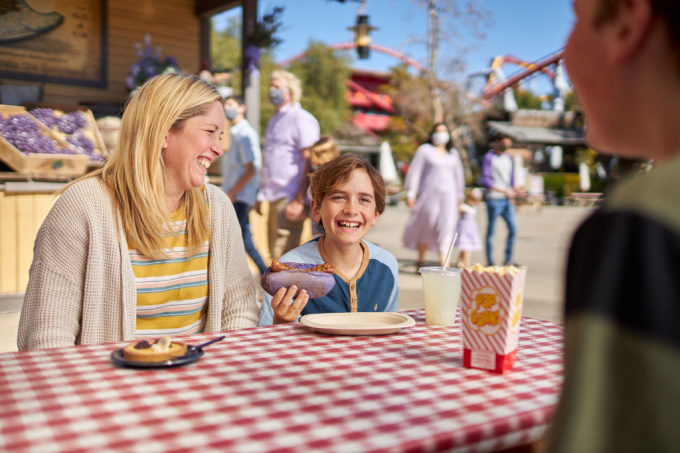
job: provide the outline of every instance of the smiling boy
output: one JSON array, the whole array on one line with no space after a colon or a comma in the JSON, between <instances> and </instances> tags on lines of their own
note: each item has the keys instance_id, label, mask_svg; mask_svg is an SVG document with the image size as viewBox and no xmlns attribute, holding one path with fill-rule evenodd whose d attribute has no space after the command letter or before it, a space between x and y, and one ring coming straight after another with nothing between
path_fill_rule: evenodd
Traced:
<instances>
[{"instance_id":1,"label":"smiling boy","mask_svg":"<svg viewBox=\"0 0 680 453\"><path fill-rule=\"evenodd\" d=\"M332 290L325 296L290 305L290 298L284 298L287 289L281 289L274 297L266 295L263 302L258 326L296 321L301 315L316 313L345 312L369 312L398 311L398 269L395 257L383 249L363 240L363 238L377 222L385 207L385 186L381 176L370 164L354 154L345 154L321 166L311 175L312 215L324 230L323 235L287 253L281 258L282 262L319 264L328 263L334 267L336 284Z\"/></svg>"}]
</instances>

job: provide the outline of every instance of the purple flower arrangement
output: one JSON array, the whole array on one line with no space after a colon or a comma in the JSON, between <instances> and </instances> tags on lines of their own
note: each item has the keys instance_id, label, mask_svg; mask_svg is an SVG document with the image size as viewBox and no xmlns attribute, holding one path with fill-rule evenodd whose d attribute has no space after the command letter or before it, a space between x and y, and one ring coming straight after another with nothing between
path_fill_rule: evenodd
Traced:
<instances>
[{"instance_id":1,"label":"purple flower arrangement","mask_svg":"<svg viewBox=\"0 0 680 453\"><path fill-rule=\"evenodd\" d=\"M89 123L85 114L81 111L75 111L64 114L60 116L55 115L55 111L50 108L38 108L30 110L30 114L50 129L60 132L66 141L74 147L81 153L88 156L91 162L103 162L103 157L99 153L95 151L95 146L92 140L82 131L89 127Z\"/></svg>"},{"instance_id":2,"label":"purple flower arrangement","mask_svg":"<svg viewBox=\"0 0 680 453\"><path fill-rule=\"evenodd\" d=\"M138 60L130 65L130 71L126 81L126 85L128 89L133 90L141 85L147 80L157 75L169 72L175 72L179 69L177 60L171 56L167 56L163 59L161 56L161 47L159 46L154 50L151 45L151 38L149 34L145 34L144 46L140 43L136 43L135 46L137 52Z\"/></svg>"},{"instance_id":3,"label":"purple flower arrangement","mask_svg":"<svg viewBox=\"0 0 680 453\"><path fill-rule=\"evenodd\" d=\"M74 154L71 150L67 148L58 149L57 141L50 137L43 135L39 125L27 114L21 114L4 118L0 115L0 132L5 140L25 154L41 153L44 154Z\"/></svg>"}]
</instances>

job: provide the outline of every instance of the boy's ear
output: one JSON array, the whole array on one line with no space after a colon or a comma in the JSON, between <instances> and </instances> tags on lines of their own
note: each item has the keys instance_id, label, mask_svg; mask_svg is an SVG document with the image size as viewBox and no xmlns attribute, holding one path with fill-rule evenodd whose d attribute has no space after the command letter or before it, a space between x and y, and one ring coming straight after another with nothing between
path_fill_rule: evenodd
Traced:
<instances>
[{"instance_id":1,"label":"boy's ear","mask_svg":"<svg viewBox=\"0 0 680 453\"><path fill-rule=\"evenodd\" d=\"M371 223L372 226L376 226L377 225L377 221L381 214L382 213L380 213L376 211L375 214L375 215Z\"/></svg>"},{"instance_id":2,"label":"boy's ear","mask_svg":"<svg viewBox=\"0 0 680 453\"><path fill-rule=\"evenodd\" d=\"M611 54L615 63L623 63L636 56L641 49L648 43L650 36L650 32L654 22L654 17L651 0L628 0L619 2L618 7L618 12L615 17L611 19L611 24L607 23L602 25L612 27L612 31L610 45Z\"/></svg>"},{"instance_id":3,"label":"boy's ear","mask_svg":"<svg viewBox=\"0 0 680 453\"><path fill-rule=\"evenodd\" d=\"M321 218L320 212L320 208L316 203L314 199L312 199L311 202L311 211L314 221L319 222Z\"/></svg>"}]
</instances>

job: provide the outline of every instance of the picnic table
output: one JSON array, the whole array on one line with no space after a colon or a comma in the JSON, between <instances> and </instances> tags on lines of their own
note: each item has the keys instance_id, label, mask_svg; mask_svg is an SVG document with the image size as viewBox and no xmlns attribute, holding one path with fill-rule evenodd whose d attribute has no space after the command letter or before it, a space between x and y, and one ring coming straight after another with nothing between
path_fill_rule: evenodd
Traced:
<instances>
[{"instance_id":1,"label":"picnic table","mask_svg":"<svg viewBox=\"0 0 680 453\"><path fill-rule=\"evenodd\" d=\"M204 356L189 365L162 369L134 369L114 365L110 354L127 343L112 343L0 354L0 451L121 451L338 452L494 451L532 443L543 438L557 404L562 380L562 325L523 317L516 368L504 375L462 367L463 350L460 317L453 327L426 326L423 309L403 312L414 318L417 324L390 335L342 336L317 333L298 323L225 332L225 340L206 347ZM198 344L221 335L214 333L183 337L188 343Z\"/></svg>"}]
</instances>

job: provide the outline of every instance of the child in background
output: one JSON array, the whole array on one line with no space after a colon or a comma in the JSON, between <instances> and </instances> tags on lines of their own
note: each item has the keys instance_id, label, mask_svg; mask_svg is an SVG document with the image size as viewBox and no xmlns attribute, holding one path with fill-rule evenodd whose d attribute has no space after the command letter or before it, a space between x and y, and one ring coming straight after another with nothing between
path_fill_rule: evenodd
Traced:
<instances>
[{"instance_id":1,"label":"child in background","mask_svg":"<svg viewBox=\"0 0 680 453\"><path fill-rule=\"evenodd\" d=\"M467 189L464 202L460 207L461 217L458 224L457 229L458 236L456 242L456 247L460 250L460 254L457 264L457 268L465 268L471 266L471 252L481 250L482 244L478 226L476 220L476 215L477 205L482 201L483 193L479 188Z\"/></svg>"},{"instance_id":2,"label":"child in background","mask_svg":"<svg viewBox=\"0 0 680 453\"><path fill-rule=\"evenodd\" d=\"M312 145L309 149L309 154L310 164L312 172L316 171L320 166L340 156L340 152L336 143L330 135L322 135L319 140ZM312 233L314 238L322 235L324 231L319 228L319 224L312 217ZM311 195L308 194L308 198L311 199Z\"/></svg>"},{"instance_id":3,"label":"child in background","mask_svg":"<svg viewBox=\"0 0 680 453\"><path fill-rule=\"evenodd\" d=\"M295 293L295 287L281 289L273 297L267 294L263 301L258 326L297 321L300 316L313 313L398 311L398 270L396 258L389 252L362 239L376 223L385 207L385 187L382 177L372 165L355 154L344 154L323 165L311 175L312 215L319 224L324 234L286 253L280 261L285 262L332 265L334 269L335 286L327 295L298 303L291 304L286 294Z\"/></svg>"}]
</instances>

